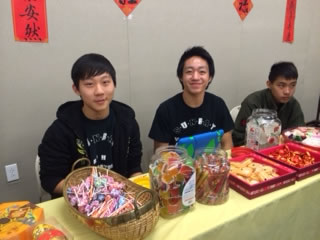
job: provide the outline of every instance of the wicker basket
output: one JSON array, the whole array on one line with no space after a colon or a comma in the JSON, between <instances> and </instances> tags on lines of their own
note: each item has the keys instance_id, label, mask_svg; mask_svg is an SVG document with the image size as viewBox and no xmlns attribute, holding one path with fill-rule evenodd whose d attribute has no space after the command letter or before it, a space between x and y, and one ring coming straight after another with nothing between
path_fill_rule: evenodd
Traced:
<instances>
[{"instance_id":1,"label":"wicker basket","mask_svg":"<svg viewBox=\"0 0 320 240\"><path fill-rule=\"evenodd\" d=\"M103 174L107 174L112 177L117 181L125 183L125 191L135 195L135 200L134 202L135 210L112 217L100 218L89 217L86 215L81 213L70 204L66 192L68 187L80 184L82 180L91 175L92 169L94 167L84 167L71 172L66 178L63 189L64 198L68 208L75 217L95 232L109 239L130 240L141 239L147 236L152 230L156 224L159 218L159 203L157 194L153 191L136 184L124 177L112 171L103 168L97 167L97 171ZM143 205L138 208L136 201L137 201Z\"/></svg>"}]
</instances>

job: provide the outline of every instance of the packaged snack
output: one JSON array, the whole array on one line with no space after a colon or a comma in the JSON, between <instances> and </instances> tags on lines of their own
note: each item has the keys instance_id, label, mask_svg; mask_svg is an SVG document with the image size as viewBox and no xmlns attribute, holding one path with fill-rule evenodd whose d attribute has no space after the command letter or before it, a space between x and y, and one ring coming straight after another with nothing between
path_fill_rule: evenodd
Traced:
<instances>
[{"instance_id":1,"label":"packaged snack","mask_svg":"<svg viewBox=\"0 0 320 240\"><path fill-rule=\"evenodd\" d=\"M44 214L43 209L27 201L20 201L16 202L12 202L0 203L0 240L32 240L32 232L37 223L44 220Z\"/></svg>"}]
</instances>

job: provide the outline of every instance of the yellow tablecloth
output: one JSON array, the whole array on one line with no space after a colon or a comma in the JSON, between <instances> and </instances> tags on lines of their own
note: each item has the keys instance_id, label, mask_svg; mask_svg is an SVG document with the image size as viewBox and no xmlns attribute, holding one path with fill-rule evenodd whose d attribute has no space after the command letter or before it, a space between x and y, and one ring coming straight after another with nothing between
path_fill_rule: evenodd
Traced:
<instances>
[{"instance_id":1,"label":"yellow tablecloth","mask_svg":"<svg viewBox=\"0 0 320 240\"><path fill-rule=\"evenodd\" d=\"M249 200L231 189L229 199L225 204L218 206L207 206L199 204L195 204L194 208L189 212L173 219L166 220L161 217L153 232L145 239L166 240L194 239L237 240L247 240L266 239L275 240L279 239L284 240L302 240L320 240L320 174L314 176L295 183L294 185L285 188L251 200ZM70 233L74 235L74 239L93 240L103 238L93 232L75 219L69 212L63 198L57 199L38 204L45 212L45 217L54 216Z\"/></svg>"}]
</instances>

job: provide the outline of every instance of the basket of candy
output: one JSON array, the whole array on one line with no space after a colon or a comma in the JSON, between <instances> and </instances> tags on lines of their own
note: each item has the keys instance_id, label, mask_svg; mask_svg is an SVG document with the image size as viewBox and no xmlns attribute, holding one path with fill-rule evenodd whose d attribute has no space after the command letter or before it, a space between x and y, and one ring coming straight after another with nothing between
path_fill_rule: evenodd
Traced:
<instances>
[{"instance_id":1,"label":"basket of candy","mask_svg":"<svg viewBox=\"0 0 320 240\"><path fill-rule=\"evenodd\" d=\"M277 162L292 168L297 171L297 180L300 180L318 173L320 172L320 153L309 148L307 148L301 145L290 142L288 143L268 148L260 150L258 153L271 159Z\"/></svg>"},{"instance_id":2,"label":"basket of candy","mask_svg":"<svg viewBox=\"0 0 320 240\"><path fill-rule=\"evenodd\" d=\"M85 167L73 171L66 177L63 190L64 199L71 213L84 224L97 233L109 239L141 239L150 233L156 224L159 218L159 204L156 192L145 188L110 170L98 167Z\"/></svg>"}]
</instances>

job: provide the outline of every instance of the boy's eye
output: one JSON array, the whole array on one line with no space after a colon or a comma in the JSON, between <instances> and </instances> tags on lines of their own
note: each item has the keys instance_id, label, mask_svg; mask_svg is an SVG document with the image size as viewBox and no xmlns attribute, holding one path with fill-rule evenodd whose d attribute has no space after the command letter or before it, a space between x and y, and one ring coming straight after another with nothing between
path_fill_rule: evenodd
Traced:
<instances>
[{"instance_id":1,"label":"boy's eye","mask_svg":"<svg viewBox=\"0 0 320 240\"><path fill-rule=\"evenodd\" d=\"M94 84L91 82L85 82L84 85L87 86L92 86Z\"/></svg>"}]
</instances>

